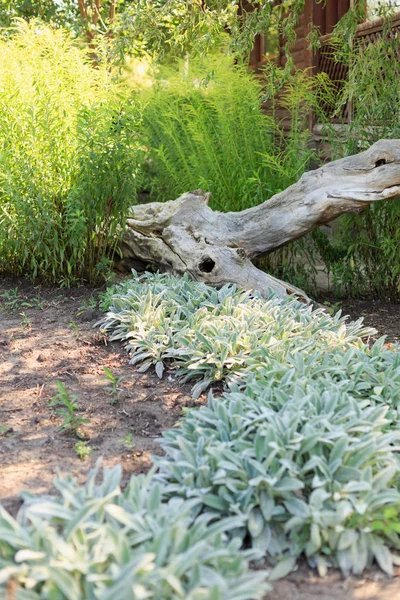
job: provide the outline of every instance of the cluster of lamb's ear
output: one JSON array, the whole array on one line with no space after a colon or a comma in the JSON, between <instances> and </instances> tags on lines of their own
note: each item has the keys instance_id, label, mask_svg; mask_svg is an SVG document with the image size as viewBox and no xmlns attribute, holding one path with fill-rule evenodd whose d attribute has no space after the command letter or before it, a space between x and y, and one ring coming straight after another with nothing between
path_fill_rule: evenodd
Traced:
<instances>
[{"instance_id":1,"label":"cluster of lamb's ear","mask_svg":"<svg viewBox=\"0 0 400 600\"><path fill-rule=\"evenodd\" d=\"M123 340L131 357L131 364L138 364L141 372L153 366L161 378L166 366L179 368L178 374L186 380L196 380L192 395L196 397L215 381L245 378L252 372L257 372L262 364L273 361L276 366L289 364L293 356L316 355L319 364L327 352L337 352L350 347L363 348L362 337L375 332L362 326L362 320L347 324L340 314L332 317L323 310L314 311L292 298L282 300L272 297L268 300L230 285L218 290L191 280L187 277L179 278L157 274L148 274L129 280L109 291L103 301L103 309L108 312L99 325L110 334L110 340Z\"/></svg>"},{"instance_id":2,"label":"cluster of lamb's ear","mask_svg":"<svg viewBox=\"0 0 400 600\"><path fill-rule=\"evenodd\" d=\"M262 552L274 567L272 578L283 576L293 568L301 554L324 575L328 566L338 567L347 575L351 572L359 574L375 560L386 573L393 574L393 564L400 564L400 557L390 550L400 550L400 463L397 456L400 434L397 412L379 401L357 397L332 378L317 379L297 378L294 367L285 374L264 371L265 379L251 379L243 392L236 385L222 398L209 400L208 406L190 411L180 426L164 434L162 445L167 455L154 459L160 470L156 477L166 485L166 490L171 496L198 497L206 511L212 511L222 519L230 515L241 515L246 524L234 533Z\"/></svg>"},{"instance_id":3,"label":"cluster of lamb's ear","mask_svg":"<svg viewBox=\"0 0 400 600\"><path fill-rule=\"evenodd\" d=\"M60 495L56 498L28 498L16 521L0 508L0 594L2 598L11 582L17 598L23 600L37 600L53 598L71 600L93 599L110 600L121 598L160 600L260 600L269 589L264 573L249 572L248 561L256 555L251 551L240 551L240 540L228 540L226 531L241 525L243 520L238 516L215 522L214 515L205 513L198 516L198 499L163 498L163 486L155 483L150 487L151 477L132 477L125 491L120 491L121 469L117 467L110 471L105 469L102 483L96 486L95 479L98 468L91 472L85 486L78 486L72 478L58 479L55 483Z\"/></svg>"},{"instance_id":4,"label":"cluster of lamb's ear","mask_svg":"<svg viewBox=\"0 0 400 600\"><path fill-rule=\"evenodd\" d=\"M374 559L389 574L398 558L388 549L400 549L398 518L400 479L396 450L400 434L399 420L400 392L400 354L396 348L389 349L382 338L370 348L362 339L374 331L362 328L362 322L347 323L339 314L333 317L322 310L312 311L295 300L263 299L228 286L218 291L193 282L156 274L129 281L113 291L104 327L119 339L126 339L133 362L143 362L145 369L154 363L160 376L165 363L179 367L178 373L187 380L195 379L194 396L217 380L226 380L230 389L223 399L209 401L209 407L190 412L180 427L165 434L163 444L167 456L155 459L160 469L159 477L167 486L168 493L189 498L198 497L206 510L212 510L221 517L239 513L247 522L236 533L266 554L275 567L272 577L279 576L291 569L302 552L323 573L329 565L339 566L345 572L360 573Z\"/></svg>"},{"instance_id":5,"label":"cluster of lamb's ear","mask_svg":"<svg viewBox=\"0 0 400 600\"><path fill-rule=\"evenodd\" d=\"M103 484L95 485L96 469L82 488L69 478L55 482L60 494L56 499L28 497L16 521L0 509L0 591L13 580L20 600L37 600L54 597L72 600L129 597L140 599L245 600L261 598L266 591L265 574L248 572L248 559L263 555L271 562L270 581L283 576L293 569L301 553L323 574L330 565L340 567L344 573L360 573L375 560L388 575L400 561L394 550L400 550L400 463L397 456L400 437L400 354L397 347L388 349L381 339L370 348L361 339L372 331L363 329L361 322L346 324L339 314L332 318L323 311L312 311L295 300L264 299L227 286L218 291L193 281L156 274L136 277L107 292L102 307L108 311L102 326L116 339L126 340L133 362L142 363L143 370L154 364L160 378L165 365L178 367L181 376L196 380L195 395L215 380L226 379L230 390L220 399L209 398L208 406L190 411L179 427L164 434L165 456L154 459L160 471L147 477L133 477L123 493L120 489L120 468L105 472ZM239 551L251 541L251 552Z\"/></svg>"}]
</instances>

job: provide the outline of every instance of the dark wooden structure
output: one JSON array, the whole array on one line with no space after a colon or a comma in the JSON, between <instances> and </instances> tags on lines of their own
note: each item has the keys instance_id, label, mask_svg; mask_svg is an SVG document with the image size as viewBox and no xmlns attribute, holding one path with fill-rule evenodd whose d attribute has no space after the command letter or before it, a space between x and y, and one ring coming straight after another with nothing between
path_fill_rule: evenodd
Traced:
<instances>
[{"instance_id":1,"label":"dark wooden structure","mask_svg":"<svg viewBox=\"0 0 400 600\"><path fill-rule=\"evenodd\" d=\"M350 8L352 0L327 0L323 2L315 0L305 0L305 6L296 28L296 41L291 50L294 66L299 69L314 73L322 72L326 73L339 90L342 82L347 79L347 66L334 60L334 51L330 42L333 29ZM366 13L364 21L358 27L354 43L361 45L373 43L383 35L384 30L386 35L399 38L399 49L397 58L400 62L400 11L392 17L389 28L384 18L369 20ZM251 56L250 64L253 69L259 70L268 59L268 39L258 35ZM314 53L309 47L308 37L310 24L318 27L320 34L320 49ZM279 65L283 66L285 59L282 40L278 40L278 49L273 58ZM342 120L349 122L351 118L351 106L347 105L343 109ZM278 110L277 118L284 121L286 117L285 110ZM310 128L314 123L310 117Z\"/></svg>"},{"instance_id":2,"label":"dark wooden structure","mask_svg":"<svg viewBox=\"0 0 400 600\"><path fill-rule=\"evenodd\" d=\"M395 58L400 62L400 11L388 22L381 18L370 21L367 20L358 26L354 41L354 44L361 48L366 45L374 43L384 35L390 38L398 38L398 44ZM320 37L321 48L316 55L315 60L315 70L326 73L335 84L338 90L342 87L342 82L347 79L348 69L346 65L340 62L334 60L334 49L331 44L331 36L327 34ZM352 117L352 106L348 104L343 107L341 118L348 123Z\"/></svg>"},{"instance_id":3,"label":"dark wooden structure","mask_svg":"<svg viewBox=\"0 0 400 600\"><path fill-rule=\"evenodd\" d=\"M302 70L317 67L317 57L308 47L307 37L309 33L309 25L312 24L318 27L322 37L330 34L335 26L350 8L350 0L326 0L326 4L312 0L306 0L304 10L300 16L299 21L296 27L296 41L292 51L292 56L296 67ZM260 67L265 61L265 55L268 50L266 39L262 36L257 36L251 58L251 66L256 69ZM283 44L281 39L279 44L280 50L277 60L278 64L282 65L285 59L282 49Z\"/></svg>"}]
</instances>

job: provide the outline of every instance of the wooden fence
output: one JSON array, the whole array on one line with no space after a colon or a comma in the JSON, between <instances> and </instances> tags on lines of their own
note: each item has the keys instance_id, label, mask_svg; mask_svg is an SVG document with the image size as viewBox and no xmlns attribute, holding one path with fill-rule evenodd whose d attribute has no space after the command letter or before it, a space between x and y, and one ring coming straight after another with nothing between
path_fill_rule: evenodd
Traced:
<instances>
[{"instance_id":1,"label":"wooden fence","mask_svg":"<svg viewBox=\"0 0 400 600\"><path fill-rule=\"evenodd\" d=\"M375 42L385 36L389 39L397 39L399 43L395 47L396 56L393 59L400 61L400 13L393 16L389 23L383 19L377 19L373 21L362 23L358 27L354 42L355 50L358 46L361 49L367 45ZM347 65L335 60L335 49L332 43L332 36L329 34L320 37L321 47L316 56L316 71L326 73L334 84L339 94L343 86L343 82L347 80L348 73L348 69ZM341 118L348 122L351 120L353 108L350 102L343 107ZM328 112L328 107L325 108Z\"/></svg>"}]
</instances>

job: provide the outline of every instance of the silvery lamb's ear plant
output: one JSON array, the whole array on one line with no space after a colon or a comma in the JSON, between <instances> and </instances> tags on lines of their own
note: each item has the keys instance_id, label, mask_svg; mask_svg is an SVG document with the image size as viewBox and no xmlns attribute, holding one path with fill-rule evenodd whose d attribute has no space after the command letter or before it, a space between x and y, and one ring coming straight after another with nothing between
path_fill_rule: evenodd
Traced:
<instances>
[{"instance_id":1,"label":"silvery lamb's ear plant","mask_svg":"<svg viewBox=\"0 0 400 600\"><path fill-rule=\"evenodd\" d=\"M179 428L166 433L162 444L167 456L154 459L161 470L156 477L164 484L170 497L198 498L204 510L220 517L239 515L245 522L235 530L235 535L265 553L274 567L271 574L272 580L290 571L301 553L323 574L329 565L338 566L345 573L359 573L374 560L390 575L398 557L390 550L400 550L399 526L400 502L399 448L400 352L385 347L381 338L370 348L362 339L374 332L362 327L362 320L350 324L338 314L334 317L320 310L313 312L295 300L263 299L228 286L218 292L196 283L156 274L143 276L126 282L111 293L105 325L119 339L126 339L134 362L147 361L146 367L168 359L186 380L197 379L193 395L197 395L214 381L226 379L230 390L222 399L210 399L209 406L190 412ZM153 343L156 338L159 343L141 357L139 343ZM148 306L139 306L144 292Z\"/></svg>"},{"instance_id":2,"label":"silvery lamb's ear plant","mask_svg":"<svg viewBox=\"0 0 400 600\"><path fill-rule=\"evenodd\" d=\"M180 278L157 274L146 274L141 276L137 275L109 291L103 300L102 308L108 312L101 322L102 328L111 334L110 340L123 340L131 357L131 363L140 365L139 370L145 370L154 365L158 375L162 376L166 361L172 366L179 368L178 373L185 380L197 380L193 392L196 397L214 381L245 379L251 372L255 372L266 362L290 364L292 355L314 354L314 363L323 361L327 352L341 352L352 347L367 353L368 349L362 342L362 338L372 334L373 330L362 327L362 322L346 323L339 313L333 318L322 310L314 311L292 298L283 301L273 297L267 301L254 294L242 291L228 285L217 291L201 283L190 281L187 276Z\"/></svg>"},{"instance_id":3,"label":"silvery lamb's ear plant","mask_svg":"<svg viewBox=\"0 0 400 600\"><path fill-rule=\"evenodd\" d=\"M187 501L180 498L164 499L163 487L155 482L150 488L151 476L132 477L124 492L120 490L121 470L119 466L110 471L105 469L102 483L95 484L98 467L89 476L85 486L78 486L71 477L56 480L55 484L59 492L57 498L28 496L16 520L0 507L0 593L4 594L7 586L12 580L17 600L63 599L72 600L142 600L146 599L163 600L254 600L262 598L269 588L263 574L248 571L248 559L255 557L254 552L240 551L239 539L227 540L226 531L241 525L241 517L235 517L216 521L211 513L204 513L196 518L198 502L197 498Z\"/></svg>"},{"instance_id":4,"label":"silvery lamb's ear plant","mask_svg":"<svg viewBox=\"0 0 400 600\"><path fill-rule=\"evenodd\" d=\"M348 323L340 317L309 309L295 300L264 299L227 285L219 291L191 281L158 274L147 275L128 280L105 294L103 309L108 311L102 325L116 339L127 341L132 360L144 370L154 365L160 378L167 360L184 378L197 380L194 391L196 396L213 381L226 379L229 392L217 400L210 395L208 406L190 411L179 427L164 434L162 443L166 456L154 458L159 471L147 478L133 477L124 492L119 491L120 470L105 471L103 484L95 485L96 470L81 488L71 478L56 481L59 498L28 498L16 521L0 511L0 586L13 579L20 600L47 598L81 599L136 598L206 600L241 600L261 598L266 588L262 575L247 572L247 558L266 555L271 566L270 581L288 574L301 554L323 575L329 566L339 567L344 574L361 572L375 560L389 576L400 559L400 482L400 354L396 346L388 349L381 338L370 347L361 339L372 332L362 327L362 322ZM252 545L251 553L239 550Z\"/></svg>"},{"instance_id":5,"label":"silvery lamb's ear plant","mask_svg":"<svg viewBox=\"0 0 400 600\"><path fill-rule=\"evenodd\" d=\"M186 276L179 278L157 273L138 276L134 272L134 277L110 289L103 297L101 308L108 311L106 317L99 322L103 330L111 332L110 341L121 340L126 342L126 347L131 357L131 364L138 364L141 372L146 371L149 367L154 366L157 374L161 379L165 366L165 360L171 361L180 344L178 334L187 328L189 320L201 309L204 316L222 302L224 298L238 294L234 286L226 286L219 291L200 283L193 282Z\"/></svg>"},{"instance_id":6,"label":"silvery lamb's ear plant","mask_svg":"<svg viewBox=\"0 0 400 600\"><path fill-rule=\"evenodd\" d=\"M250 380L244 392L235 387L221 399L209 399L209 405L190 412L179 428L165 433L162 444L167 456L154 458L161 471L156 477L167 486L166 490L171 496L196 497L202 502L204 509L224 518L230 515L239 515L246 519L246 525L235 532L246 542L265 553L271 563L276 565L271 577L280 576L293 568L297 557L302 554L324 575L328 566L338 566L345 574L362 572L374 559L386 573L392 574L393 564L399 564L400 560L390 549L400 550L400 462L398 456L400 429L399 421L390 419L388 408L369 400L359 401L338 389L334 381L294 381L293 371L280 378L279 386L274 382Z\"/></svg>"}]
</instances>

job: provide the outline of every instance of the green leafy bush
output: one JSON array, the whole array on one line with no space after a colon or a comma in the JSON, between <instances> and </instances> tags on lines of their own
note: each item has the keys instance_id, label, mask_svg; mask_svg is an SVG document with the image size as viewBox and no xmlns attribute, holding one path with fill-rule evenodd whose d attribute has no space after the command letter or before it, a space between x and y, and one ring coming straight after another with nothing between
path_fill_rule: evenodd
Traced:
<instances>
[{"instance_id":1,"label":"green leafy bush","mask_svg":"<svg viewBox=\"0 0 400 600\"><path fill-rule=\"evenodd\" d=\"M366 17L361 3L348 12L335 28L329 41L329 46L333 47L333 52L328 51L329 59L338 62L338 72L347 72L346 79L337 83L336 93L332 94L332 88L326 88L320 99L320 109L316 114L317 123L324 126L325 150L331 159L352 155L367 148L378 139L398 139L400 135L400 112L392 107L398 107L400 97L398 51L398 39L392 27L391 15L395 9L385 2L374 6L384 18L382 26L382 37L378 31L373 43L362 37L355 37L358 23ZM397 200L373 203L360 215L352 214L342 216L337 224L333 238L329 238L321 231L313 232L294 244L277 251L267 257L266 267L284 279L297 281L299 286L308 288L315 278L315 262L323 263L332 281L333 290L339 295L371 295L397 302L400 298L400 263L398 249L400 242L400 205Z\"/></svg>"},{"instance_id":2,"label":"green leafy bush","mask_svg":"<svg viewBox=\"0 0 400 600\"><path fill-rule=\"evenodd\" d=\"M20 20L17 28L0 39L0 91L0 271L28 274L66 285L82 277L95 282L106 263L108 249L114 248L128 207L134 201L139 163L139 145L136 138L139 110L127 97L105 68L94 69L85 50L80 49L66 33L34 22L29 25Z\"/></svg>"},{"instance_id":3,"label":"green leafy bush","mask_svg":"<svg viewBox=\"0 0 400 600\"><path fill-rule=\"evenodd\" d=\"M121 468L105 469L102 483L95 484L98 467L90 473L85 486L78 486L71 476L54 482L60 494L56 498L27 496L16 521L0 506L0 591L4 592L8 581L14 580L17 600L36 600L53 598L59 600L109 600L115 598L166 600L255 600L262 597L269 587L265 582L265 574L249 572L248 561L255 553L239 551L240 540L227 540L226 531L241 524L241 519L237 517L214 521L214 514L203 514L196 518L198 500L163 499L163 487L155 482L150 489L151 476L132 477L124 492L120 490Z\"/></svg>"},{"instance_id":4,"label":"green leafy bush","mask_svg":"<svg viewBox=\"0 0 400 600\"><path fill-rule=\"evenodd\" d=\"M284 49L287 54L296 37L296 28L299 17L304 7L304 0L292 0L289 10L280 4L252 0L245 6L238 0L220 0L204 4L182 0L142 0L136 3L124 2L113 25L113 35L110 41L112 56L121 62L126 55L139 54L149 54L163 59L191 54L203 56L223 44L225 51L243 61L247 61L254 44L254 38L272 30L273 44L278 34L285 40ZM291 63L286 66L290 71Z\"/></svg>"},{"instance_id":5,"label":"green leafy bush","mask_svg":"<svg viewBox=\"0 0 400 600\"><path fill-rule=\"evenodd\" d=\"M202 188L212 193L211 203L214 208L221 210L240 210L261 202L290 185L302 174L312 154L307 148L308 136L302 131L294 131L287 148L288 155L282 154L283 138L273 118L265 114L261 107L261 98L264 92L262 84L245 66L233 63L233 58L220 54L206 59L188 59L184 62L178 62L175 70L161 70L150 89L142 93L144 128L144 141L149 151L147 183L156 200L171 200L181 195L184 191Z\"/></svg>"},{"instance_id":6,"label":"green leafy bush","mask_svg":"<svg viewBox=\"0 0 400 600\"><path fill-rule=\"evenodd\" d=\"M349 65L349 75L338 103L351 103L353 108L353 116L344 139L333 138L333 151L344 155L353 154L368 146L379 139L400 139L400 112L392 108L398 106L400 97L399 74L399 65L396 55L398 48L398 38L388 33L390 18L383 27L383 37L366 46L355 45L355 49L343 58ZM395 200L390 202L375 203L367 207L362 215L350 215L343 217L336 242L337 247L342 250L342 259L333 265L333 272L337 286L355 295L369 292L374 295L396 301L400 301L400 262L398 250L400 246L400 202Z\"/></svg>"}]
</instances>

